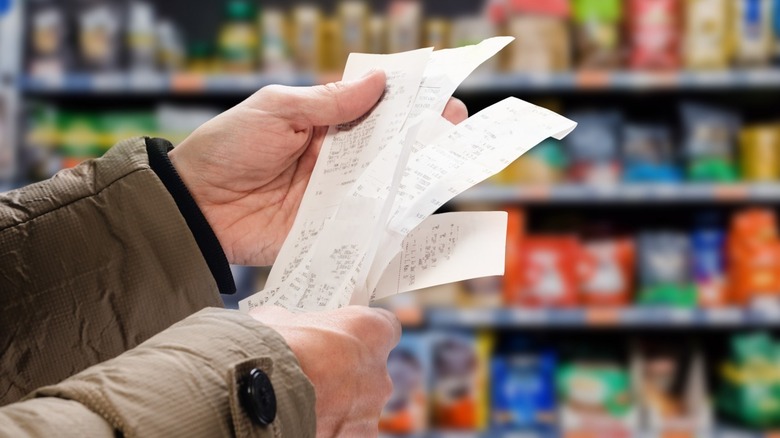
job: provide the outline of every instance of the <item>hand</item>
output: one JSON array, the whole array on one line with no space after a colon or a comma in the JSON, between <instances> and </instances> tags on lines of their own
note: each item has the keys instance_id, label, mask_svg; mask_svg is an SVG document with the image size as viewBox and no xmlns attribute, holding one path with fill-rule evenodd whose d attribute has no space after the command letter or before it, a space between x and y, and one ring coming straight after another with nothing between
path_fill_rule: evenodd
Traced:
<instances>
[{"instance_id":1,"label":"hand","mask_svg":"<svg viewBox=\"0 0 780 438\"><path fill-rule=\"evenodd\" d=\"M230 263L252 265L271 265L291 227L312 172L328 126L353 121L368 112L376 103L385 89L386 78L384 72L374 72L358 80L311 87L290 87L274 85L263 88L241 103L202 125L169 154L171 161L217 236ZM462 102L452 99L442 115L455 124L466 118L467 112Z\"/></svg>"},{"instance_id":2,"label":"hand","mask_svg":"<svg viewBox=\"0 0 780 438\"><path fill-rule=\"evenodd\" d=\"M392 384L387 369L387 361L390 350L399 342L401 327L396 317L388 311L359 306L351 306L336 310L302 314L294 314L277 307L259 307L249 312L251 316L274 329L281 334L297 358L303 371L314 386L316 399L317 438L338 436L363 437L377 436L379 416L392 391Z\"/></svg>"}]
</instances>

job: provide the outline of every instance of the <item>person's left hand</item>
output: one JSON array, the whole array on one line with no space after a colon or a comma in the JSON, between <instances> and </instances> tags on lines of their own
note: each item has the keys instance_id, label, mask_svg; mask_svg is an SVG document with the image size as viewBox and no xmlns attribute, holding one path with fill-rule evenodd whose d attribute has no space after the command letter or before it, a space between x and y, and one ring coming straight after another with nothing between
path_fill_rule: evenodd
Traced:
<instances>
[{"instance_id":1,"label":"person's left hand","mask_svg":"<svg viewBox=\"0 0 780 438\"><path fill-rule=\"evenodd\" d=\"M273 263L292 225L313 169L328 126L353 121L368 112L377 103L385 88L386 76L378 70L358 80L311 87L289 87L276 85L264 87L241 103L202 125L168 154L171 161L214 231L229 261L234 264L269 265ZM466 106L461 102L452 98L443 114L451 122L458 123L467 117Z\"/></svg>"}]
</instances>

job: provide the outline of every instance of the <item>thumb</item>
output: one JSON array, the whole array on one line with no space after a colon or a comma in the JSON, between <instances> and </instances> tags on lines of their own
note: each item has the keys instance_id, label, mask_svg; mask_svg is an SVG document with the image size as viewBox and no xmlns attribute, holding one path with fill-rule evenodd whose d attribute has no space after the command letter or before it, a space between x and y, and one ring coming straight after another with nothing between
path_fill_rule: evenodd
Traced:
<instances>
[{"instance_id":1,"label":"thumb","mask_svg":"<svg viewBox=\"0 0 780 438\"><path fill-rule=\"evenodd\" d=\"M271 96L266 96L275 107L273 111L293 123L299 125L303 128L310 126L329 126L353 121L368 112L378 101L385 89L386 83L386 74L381 71L374 71L359 79L351 81L343 81L310 87L274 87Z\"/></svg>"}]
</instances>

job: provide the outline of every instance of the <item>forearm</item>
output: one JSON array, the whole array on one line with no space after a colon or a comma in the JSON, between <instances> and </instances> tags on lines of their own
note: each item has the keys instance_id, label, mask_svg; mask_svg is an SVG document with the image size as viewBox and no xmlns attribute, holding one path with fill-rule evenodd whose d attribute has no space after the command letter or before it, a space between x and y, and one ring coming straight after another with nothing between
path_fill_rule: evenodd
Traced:
<instances>
[{"instance_id":1,"label":"forearm","mask_svg":"<svg viewBox=\"0 0 780 438\"><path fill-rule=\"evenodd\" d=\"M116 358L90 368L58 384L36 390L29 400L0 409L0 430L31 431L28 436L56 427L59 416L48 413L67 408L85 421L72 430L82 431L81 436L95 436L87 431L108 430L110 437L116 431L127 437L144 436L218 436L301 437L314 436L314 390L301 370L296 359L279 334L244 314L222 309L206 309L180 322ZM252 421L238 395L240 383L248 372L257 367L270 378L277 407L275 418L265 427ZM79 412L79 406L61 404L61 400L71 400L87 410ZM108 429L102 428L94 413L105 422Z\"/></svg>"},{"instance_id":2,"label":"forearm","mask_svg":"<svg viewBox=\"0 0 780 438\"><path fill-rule=\"evenodd\" d=\"M57 382L81 370L122 353L203 307L221 305L217 285L194 238L171 196L149 165L144 139L139 138L120 143L101 158L61 173L49 180L0 196L0 345L4 345L0 360L0 405L15 401L37 387Z\"/></svg>"}]
</instances>

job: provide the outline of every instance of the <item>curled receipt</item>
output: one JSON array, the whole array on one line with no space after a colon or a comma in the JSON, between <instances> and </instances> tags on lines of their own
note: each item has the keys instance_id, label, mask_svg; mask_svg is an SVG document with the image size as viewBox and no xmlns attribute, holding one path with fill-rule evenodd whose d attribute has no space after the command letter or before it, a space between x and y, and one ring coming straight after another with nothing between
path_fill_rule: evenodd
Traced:
<instances>
[{"instance_id":1,"label":"curled receipt","mask_svg":"<svg viewBox=\"0 0 780 438\"><path fill-rule=\"evenodd\" d=\"M511 97L477 113L459 125L453 125L439 115L450 96L469 73L513 40L509 37L494 37L472 46L433 52L425 49L390 55L352 54L343 74L346 81L363 75L375 67L387 72L387 91L371 112L352 123L330 128L293 225L271 271L264 290L238 303L243 311L268 303L300 311L326 310L352 304L367 304L372 300L399 293L450 282L503 273L507 215L502 212L475 212L432 215L439 207L462 192L499 171L547 137L562 138L574 129L576 123L548 110Z\"/></svg>"}]
</instances>

